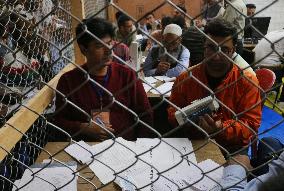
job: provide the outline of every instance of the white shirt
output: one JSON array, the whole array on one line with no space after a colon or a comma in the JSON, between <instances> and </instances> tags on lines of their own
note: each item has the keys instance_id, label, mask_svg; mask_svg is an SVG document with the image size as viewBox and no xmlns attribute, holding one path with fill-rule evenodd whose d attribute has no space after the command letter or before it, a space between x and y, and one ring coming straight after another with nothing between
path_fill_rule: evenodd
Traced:
<instances>
[{"instance_id":1,"label":"white shirt","mask_svg":"<svg viewBox=\"0 0 284 191\"><path fill-rule=\"evenodd\" d=\"M233 24L237 29L238 32L240 32L238 35L238 39L242 39L244 35L243 28L244 30L245 24L245 18L247 14L247 9L245 4L243 0L231 0L232 7L230 4L227 5L223 18L224 19L229 22Z\"/></svg>"},{"instance_id":2,"label":"white shirt","mask_svg":"<svg viewBox=\"0 0 284 191\"><path fill-rule=\"evenodd\" d=\"M241 69L243 70L251 73L255 76L256 76L255 72L253 70L250 66L240 55L235 52L234 51L234 55L233 53L232 59L237 66Z\"/></svg>"},{"instance_id":3,"label":"white shirt","mask_svg":"<svg viewBox=\"0 0 284 191\"><path fill-rule=\"evenodd\" d=\"M284 30L282 29L283 30L279 30L271 32L264 36L270 41L268 41L264 38L261 39L256 46L254 50L255 54L255 62L261 61L255 66L261 66L265 67L265 66L269 67L273 66L278 67L281 65L280 55L282 56L284 52ZM274 43L274 52L272 48L271 48L272 43Z\"/></svg>"}]
</instances>

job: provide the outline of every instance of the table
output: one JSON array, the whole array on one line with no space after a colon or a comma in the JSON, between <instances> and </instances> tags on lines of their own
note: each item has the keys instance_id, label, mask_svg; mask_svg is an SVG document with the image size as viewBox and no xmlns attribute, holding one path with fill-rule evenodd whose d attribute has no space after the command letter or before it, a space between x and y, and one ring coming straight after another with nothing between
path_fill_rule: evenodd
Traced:
<instances>
[{"instance_id":1,"label":"table","mask_svg":"<svg viewBox=\"0 0 284 191\"><path fill-rule=\"evenodd\" d=\"M195 153L197 161L198 162L200 162L207 159L211 159L220 165L225 163L225 160L220 150L214 143L210 142L203 147L199 149L205 142L206 144L206 140L192 140L192 144L194 149L198 149ZM63 162L66 162L74 160L63 150L69 143L67 142L49 142L44 148L46 152L47 150L51 155L57 154L53 157ZM86 177L92 177L92 182L97 186L101 185L100 184L99 180L97 179L89 168L84 168L84 169L80 171L80 175ZM86 181L79 177L78 180L78 191L86 191L93 190L94 187ZM102 191L121 190L118 186L113 183L112 183L101 189ZM41 163L44 159L48 159L49 155L45 152L43 150L37 159L35 163ZM77 166L77 170L81 168L83 166L81 165ZM88 143L91 144L96 144L94 143Z\"/></svg>"}]
</instances>

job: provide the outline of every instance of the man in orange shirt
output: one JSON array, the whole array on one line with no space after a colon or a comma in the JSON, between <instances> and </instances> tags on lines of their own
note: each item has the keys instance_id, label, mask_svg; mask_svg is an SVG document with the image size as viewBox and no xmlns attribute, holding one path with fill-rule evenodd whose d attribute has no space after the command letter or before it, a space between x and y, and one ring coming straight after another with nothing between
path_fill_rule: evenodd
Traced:
<instances>
[{"instance_id":1,"label":"man in orange shirt","mask_svg":"<svg viewBox=\"0 0 284 191\"><path fill-rule=\"evenodd\" d=\"M251 72L243 71L235 64L232 61L237 41L236 30L230 23L222 19L213 19L205 28L205 32L213 41L206 39L205 46L205 59L202 64L196 67L190 72L185 72L180 75L175 82L174 87L171 94L170 101L178 107L171 105L168 109L168 117L172 125L177 126L175 115L176 110L191 104L192 101L206 97L210 95L216 97L219 103L220 107L217 112L218 120L215 116L206 114L200 118L197 123L199 129L187 123L183 128L189 137L200 137L201 133L204 137L205 133L200 130L204 131L230 152L235 151L247 145L254 134L259 129L261 118L261 106L260 91L258 88L258 80Z\"/></svg>"}]
</instances>

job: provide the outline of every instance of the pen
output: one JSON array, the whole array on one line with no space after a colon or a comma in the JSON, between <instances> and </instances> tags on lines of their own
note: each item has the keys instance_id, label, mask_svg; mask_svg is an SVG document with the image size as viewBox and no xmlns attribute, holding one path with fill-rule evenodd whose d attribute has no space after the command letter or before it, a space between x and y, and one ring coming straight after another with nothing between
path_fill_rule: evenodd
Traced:
<instances>
[{"instance_id":1,"label":"pen","mask_svg":"<svg viewBox=\"0 0 284 191\"><path fill-rule=\"evenodd\" d=\"M98 124L105 128L106 126L104 122L102 121L100 117L96 117L95 120Z\"/></svg>"}]
</instances>

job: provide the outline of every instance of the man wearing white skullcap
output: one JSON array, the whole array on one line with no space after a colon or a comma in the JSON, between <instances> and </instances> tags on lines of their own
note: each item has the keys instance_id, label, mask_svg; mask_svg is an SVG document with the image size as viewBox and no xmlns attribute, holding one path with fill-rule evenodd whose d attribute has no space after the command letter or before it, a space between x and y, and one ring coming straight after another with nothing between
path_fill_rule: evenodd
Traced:
<instances>
[{"instance_id":1,"label":"man wearing white skullcap","mask_svg":"<svg viewBox=\"0 0 284 191\"><path fill-rule=\"evenodd\" d=\"M159 76L164 75L170 77L176 77L188 68L189 64L190 53L188 49L181 45L181 39L182 31L181 27L175 24L170 24L165 27L163 34L163 42L162 40L163 48L158 45L155 46L150 50L145 62L143 69L145 76Z\"/></svg>"}]
</instances>

